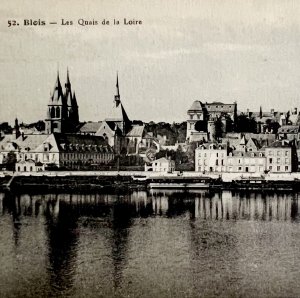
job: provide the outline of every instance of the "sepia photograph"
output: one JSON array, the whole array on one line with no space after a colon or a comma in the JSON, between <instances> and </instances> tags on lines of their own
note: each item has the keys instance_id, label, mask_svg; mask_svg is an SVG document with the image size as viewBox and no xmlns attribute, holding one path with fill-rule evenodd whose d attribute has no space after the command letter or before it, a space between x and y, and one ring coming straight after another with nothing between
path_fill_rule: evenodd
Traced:
<instances>
[{"instance_id":1,"label":"sepia photograph","mask_svg":"<svg viewBox=\"0 0 300 298\"><path fill-rule=\"evenodd\" d=\"M295 0L59 0L2 0L0 12L0 297L130 297L135 298L176 297L300 297L300 2Z\"/></svg>"}]
</instances>

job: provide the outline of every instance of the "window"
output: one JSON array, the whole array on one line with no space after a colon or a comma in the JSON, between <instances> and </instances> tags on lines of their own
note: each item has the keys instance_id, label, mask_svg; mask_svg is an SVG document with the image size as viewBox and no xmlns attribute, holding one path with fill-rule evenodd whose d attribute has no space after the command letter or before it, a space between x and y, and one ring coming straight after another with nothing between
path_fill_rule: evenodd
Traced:
<instances>
[{"instance_id":1,"label":"window","mask_svg":"<svg viewBox=\"0 0 300 298\"><path fill-rule=\"evenodd\" d=\"M281 155L281 151L278 150L277 152L277 156L280 156Z\"/></svg>"},{"instance_id":2,"label":"window","mask_svg":"<svg viewBox=\"0 0 300 298\"><path fill-rule=\"evenodd\" d=\"M218 153L216 153L216 157L218 157Z\"/></svg>"},{"instance_id":3,"label":"window","mask_svg":"<svg viewBox=\"0 0 300 298\"><path fill-rule=\"evenodd\" d=\"M286 165L287 164L289 163L289 159L287 157L285 160Z\"/></svg>"},{"instance_id":4,"label":"window","mask_svg":"<svg viewBox=\"0 0 300 298\"><path fill-rule=\"evenodd\" d=\"M51 109L50 115L51 113L51 118L55 118L55 109L53 106Z\"/></svg>"},{"instance_id":5,"label":"window","mask_svg":"<svg viewBox=\"0 0 300 298\"><path fill-rule=\"evenodd\" d=\"M289 151L285 151L285 156L288 156Z\"/></svg>"},{"instance_id":6,"label":"window","mask_svg":"<svg viewBox=\"0 0 300 298\"><path fill-rule=\"evenodd\" d=\"M271 158L269 158L269 163L272 163L273 159Z\"/></svg>"},{"instance_id":7,"label":"window","mask_svg":"<svg viewBox=\"0 0 300 298\"><path fill-rule=\"evenodd\" d=\"M239 166L238 169L240 172L242 169L242 167Z\"/></svg>"},{"instance_id":8,"label":"window","mask_svg":"<svg viewBox=\"0 0 300 298\"><path fill-rule=\"evenodd\" d=\"M280 158L277 158L277 163L280 163L281 162Z\"/></svg>"},{"instance_id":9,"label":"window","mask_svg":"<svg viewBox=\"0 0 300 298\"><path fill-rule=\"evenodd\" d=\"M216 166L218 166L218 159L216 159Z\"/></svg>"},{"instance_id":10,"label":"window","mask_svg":"<svg viewBox=\"0 0 300 298\"><path fill-rule=\"evenodd\" d=\"M280 166L277 166L277 171L280 171Z\"/></svg>"},{"instance_id":11,"label":"window","mask_svg":"<svg viewBox=\"0 0 300 298\"><path fill-rule=\"evenodd\" d=\"M287 166L285 166L285 171L289 171L289 167Z\"/></svg>"},{"instance_id":12,"label":"window","mask_svg":"<svg viewBox=\"0 0 300 298\"><path fill-rule=\"evenodd\" d=\"M269 166L269 170L272 170L272 166Z\"/></svg>"},{"instance_id":13,"label":"window","mask_svg":"<svg viewBox=\"0 0 300 298\"><path fill-rule=\"evenodd\" d=\"M56 118L60 118L60 108L58 107L56 107Z\"/></svg>"}]
</instances>

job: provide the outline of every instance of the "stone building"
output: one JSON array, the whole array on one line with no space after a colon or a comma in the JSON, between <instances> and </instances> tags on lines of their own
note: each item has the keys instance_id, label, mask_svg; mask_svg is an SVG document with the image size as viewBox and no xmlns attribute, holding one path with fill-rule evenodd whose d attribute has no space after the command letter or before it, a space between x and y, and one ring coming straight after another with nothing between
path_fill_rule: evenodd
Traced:
<instances>
[{"instance_id":1,"label":"stone building","mask_svg":"<svg viewBox=\"0 0 300 298\"><path fill-rule=\"evenodd\" d=\"M192 105L187 112L188 117L187 122L187 133L186 138L189 142L198 141L215 141L219 137L228 132L233 130L234 124L236 122L237 112L237 103L235 102L231 104L225 104L221 102L205 103L200 102L202 101L194 101Z\"/></svg>"},{"instance_id":2,"label":"stone building","mask_svg":"<svg viewBox=\"0 0 300 298\"><path fill-rule=\"evenodd\" d=\"M251 151L247 152L239 151L233 151L228 154L227 161L227 172L232 172L259 173L263 174L266 169L266 161L264 149L260 151L252 152Z\"/></svg>"},{"instance_id":3,"label":"stone building","mask_svg":"<svg viewBox=\"0 0 300 298\"><path fill-rule=\"evenodd\" d=\"M283 140L278 140L265 148L266 159L266 168L269 172L274 173L288 173L292 172L297 171L298 167L298 161L296 148L295 141Z\"/></svg>"},{"instance_id":4,"label":"stone building","mask_svg":"<svg viewBox=\"0 0 300 298\"><path fill-rule=\"evenodd\" d=\"M53 92L51 93L47 109L47 116L45 120L46 125L45 130L46 134L57 133L71 133L75 132L78 128L79 122L79 114L77 101L76 97L75 92L72 93L71 83L69 77L69 73L67 70L67 77L65 85L63 90L60 81L59 74L57 74L57 77Z\"/></svg>"},{"instance_id":5,"label":"stone building","mask_svg":"<svg viewBox=\"0 0 300 298\"><path fill-rule=\"evenodd\" d=\"M227 144L223 144L215 143L211 143L201 144L195 151L195 171L202 172L226 172L227 158L228 149L226 145Z\"/></svg>"},{"instance_id":6,"label":"stone building","mask_svg":"<svg viewBox=\"0 0 300 298\"><path fill-rule=\"evenodd\" d=\"M153 161L151 161L151 166L149 166L145 165L145 171L161 172L168 173L173 173L171 172L175 171L175 161L172 160L164 157L161 158Z\"/></svg>"}]
</instances>

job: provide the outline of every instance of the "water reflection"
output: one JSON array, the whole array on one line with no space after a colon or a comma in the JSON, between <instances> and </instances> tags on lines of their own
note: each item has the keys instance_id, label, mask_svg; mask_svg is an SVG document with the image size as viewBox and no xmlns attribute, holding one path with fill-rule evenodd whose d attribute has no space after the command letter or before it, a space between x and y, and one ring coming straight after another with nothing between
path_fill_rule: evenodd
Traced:
<instances>
[{"instance_id":1,"label":"water reflection","mask_svg":"<svg viewBox=\"0 0 300 298\"><path fill-rule=\"evenodd\" d=\"M176 192L166 191L134 192L124 196L107 194L71 194L27 195L16 196L10 193L0 194L0 220L10 222L10 226L0 225L0 232L11 236L12 248L8 245L3 253L12 259L18 254L28 261L26 269L35 258L38 250L43 257L39 264L45 263L44 268L36 269L44 277L42 288L37 293L48 296L80 296L88 291L89 296L121 296L125 294L129 296L154 296L162 293L167 294L193 296L203 291L207 296L217 296L225 293L230 296L236 296L236 289L246 288L244 280L251 278L254 286L258 282L251 274L269 255L259 258L261 254L276 245L281 257L287 252L300 261L300 257L292 249L300 244L295 242L299 238L293 227L299 220L299 194L285 193L233 192L210 192L206 191ZM266 230L266 224L279 223L288 224L288 232L280 230L281 225L273 225ZM8 294L12 289L4 281L4 275L0 275L0 286L4 286ZM293 265L290 261L284 265L291 270L292 278L299 275L299 271L293 271ZM254 254L249 249L253 243L261 245ZM20 290L31 284L29 280L20 284ZM0 256L0 264L5 265L8 260ZM35 237L35 233L41 234L34 244L31 237ZM242 266L248 262L252 266L250 271ZM160 283L161 278L165 283L154 289L155 284ZM257 262L253 266L252 260L257 258ZM87 284L91 286L87 289L82 289ZM208 283L214 283L216 287L211 287ZM151 269L153 263L158 269ZM276 240L277 235L281 235L281 239ZM282 284L277 294L283 289ZM33 288L36 294L36 283ZM143 290L149 286L148 292ZM264 287L263 281L259 287ZM254 295L258 293L249 291Z\"/></svg>"},{"instance_id":2,"label":"water reflection","mask_svg":"<svg viewBox=\"0 0 300 298\"><path fill-rule=\"evenodd\" d=\"M131 225L132 219L138 217L145 218L155 216L177 217L188 213L191 218L199 218L207 220L293 220L299 220L299 194L254 193L232 192L226 191L218 193L213 193L204 191L192 192L173 192L169 191L159 192L151 191L150 193L144 192L134 192L129 195L121 196L104 194L74 195L62 194L58 195L28 196L30 195L15 196L9 193L1 195L0 200L1 204L0 214L8 213L12 214L14 224L17 226L20 220L20 216L46 216L47 220L58 223L67 217L76 222L79 217L95 218L94 217L112 218L112 227L116 229L120 228L125 229Z\"/></svg>"},{"instance_id":3,"label":"water reflection","mask_svg":"<svg viewBox=\"0 0 300 298\"><path fill-rule=\"evenodd\" d=\"M45 225L49 251L48 252L49 264L48 268L49 279L49 283L51 287L51 292L56 297L59 293L63 296L69 293L73 285L73 274L76 261L78 236L77 224L78 216L72 212L72 207L64 201L60 202L60 198L58 196L54 199L48 200L44 212L46 220Z\"/></svg>"}]
</instances>

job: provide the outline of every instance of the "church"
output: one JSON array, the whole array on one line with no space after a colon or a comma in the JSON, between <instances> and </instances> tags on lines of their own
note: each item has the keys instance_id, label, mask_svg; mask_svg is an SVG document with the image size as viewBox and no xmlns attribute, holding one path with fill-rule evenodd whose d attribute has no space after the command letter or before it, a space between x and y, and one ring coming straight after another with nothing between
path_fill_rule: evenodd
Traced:
<instances>
[{"instance_id":1,"label":"church","mask_svg":"<svg viewBox=\"0 0 300 298\"><path fill-rule=\"evenodd\" d=\"M50 97L48 104L47 111L47 116L45 120L45 134L58 133L73 133L78 130L79 122L79 115L78 106L75 93L74 91L72 92L71 84L69 76L69 72L67 69L67 76L65 84L63 90L60 80L59 73L57 73L57 77L55 85Z\"/></svg>"}]
</instances>

